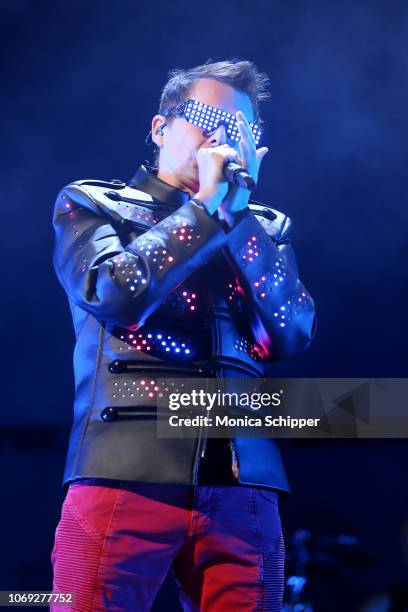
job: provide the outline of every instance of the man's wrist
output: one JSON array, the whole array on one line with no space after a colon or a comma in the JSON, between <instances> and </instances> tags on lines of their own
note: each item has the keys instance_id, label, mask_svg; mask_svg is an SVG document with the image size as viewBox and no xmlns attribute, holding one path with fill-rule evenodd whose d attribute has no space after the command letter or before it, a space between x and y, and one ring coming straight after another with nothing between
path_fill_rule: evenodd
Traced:
<instances>
[{"instance_id":1,"label":"man's wrist","mask_svg":"<svg viewBox=\"0 0 408 612\"><path fill-rule=\"evenodd\" d=\"M212 216L216 212L220 205L222 201L222 197L216 192L212 192L200 191L192 198L201 202L210 214Z\"/></svg>"},{"instance_id":2,"label":"man's wrist","mask_svg":"<svg viewBox=\"0 0 408 612\"><path fill-rule=\"evenodd\" d=\"M220 222L220 219L218 213L218 207L212 214L209 208L197 197L194 197L189 201L198 206L205 211L208 215L210 217L216 222Z\"/></svg>"},{"instance_id":3,"label":"man's wrist","mask_svg":"<svg viewBox=\"0 0 408 612\"><path fill-rule=\"evenodd\" d=\"M229 228L235 227L240 221L250 213L250 209L247 204L246 207L236 212L224 211L223 212L224 219Z\"/></svg>"}]
</instances>

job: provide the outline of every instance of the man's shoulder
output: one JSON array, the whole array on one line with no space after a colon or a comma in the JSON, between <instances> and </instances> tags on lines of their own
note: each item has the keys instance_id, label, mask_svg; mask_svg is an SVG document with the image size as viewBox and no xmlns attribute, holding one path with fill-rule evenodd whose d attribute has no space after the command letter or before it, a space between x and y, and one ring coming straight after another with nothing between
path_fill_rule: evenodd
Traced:
<instances>
[{"instance_id":1,"label":"man's shoulder","mask_svg":"<svg viewBox=\"0 0 408 612\"><path fill-rule=\"evenodd\" d=\"M63 189L64 192L81 193L88 196L93 200L100 202L108 201L112 202L125 201L134 201L135 203L152 202L153 200L152 196L146 192L134 188L122 181L117 179L113 179L108 181L104 180L90 179L83 179L69 183Z\"/></svg>"},{"instance_id":2,"label":"man's shoulder","mask_svg":"<svg viewBox=\"0 0 408 612\"><path fill-rule=\"evenodd\" d=\"M69 183L62 189L58 195L54 210L54 219L77 207L89 210L94 214L112 219L121 222L129 221L141 224L149 228L154 222L154 214L151 206L153 199L150 194L136 189L119 180L108 181L92 179L84 179Z\"/></svg>"},{"instance_id":3,"label":"man's shoulder","mask_svg":"<svg viewBox=\"0 0 408 612\"><path fill-rule=\"evenodd\" d=\"M277 239L285 239L289 233L292 225L292 221L290 217L283 212L275 208L268 204L261 203L253 200L249 200L249 207L255 216L262 225L269 235Z\"/></svg>"}]
</instances>

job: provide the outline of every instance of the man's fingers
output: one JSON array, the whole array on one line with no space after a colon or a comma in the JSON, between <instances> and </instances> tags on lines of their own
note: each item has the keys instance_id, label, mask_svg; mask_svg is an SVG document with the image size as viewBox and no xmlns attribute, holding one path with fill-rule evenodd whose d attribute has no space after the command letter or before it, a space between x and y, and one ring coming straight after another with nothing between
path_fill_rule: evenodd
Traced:
<instances>
[{"instance_id":1,"label":"man's fingers","mask_svg":"<svg viewBox=\"0 0 408 612\"><path fill-rule=\"evenodd\" d=\"M228 144L224 144L216 147L210 147L199 150L198 155L203 156L203 155L210 156L218 156L222 158L226 161L234 161L239 164L242 163L238 152Z\"/></svg>"},{"instance_id":2,"label":"man's fingers","mask_svg":"<svg viewBox=\"0 0 408 612\"><path fill-rule=\"evenodd\" d=\"M240 111L239 110L236 114L237 121L238 125L244 133L248 139L253 145L255 147L256 147L255 138L248 121L245 115Z\"/></svg>"},{"instance_id":3,"label":"man's fingers","mask_svg":"<svg viewBox=\"0 0 408 612\"><path fill-rule=\"evenodd\" d=\"M240 157L238 152L233 148L230 146L226 144L227 145L222 145L220 146L224 147L225 153L225 160L228 161L233 161L241 165L242 161Z\"/></svg>"},{"instance_id":4,"label":"man's fingers","mask_svg":"<svg viewBox=\"0 0 408 612\"><path fill-rule=\"evenodd\" d=\"M242 122L238 122L239 130L241 138L247 142L248 146L251 146L254 150L256 147L254 137L251 130Z\"/></svg>"},{"instance_id":5,"label":"man's fingers","mask_svg":"<svg viewBox=\"0 0 408 612\"><path fill-rule=\"evenodd\" d=\"M245 143L243 139L241 138L238 144L243 165L246 167L248 162L248 148Z\"/></svg>"}]
</instances>

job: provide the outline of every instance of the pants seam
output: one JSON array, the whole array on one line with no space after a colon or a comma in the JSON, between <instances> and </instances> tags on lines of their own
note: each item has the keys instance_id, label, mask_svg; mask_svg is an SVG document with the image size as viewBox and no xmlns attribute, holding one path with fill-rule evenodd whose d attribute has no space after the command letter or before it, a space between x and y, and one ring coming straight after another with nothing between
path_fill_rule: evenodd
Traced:
<instances>
[{"instance_id":1,"label":"pants seam","mask_svg":"<svg viewBox=\"0 0 408 612\"><path fill-rule=\"evenodd\" d=\"M102 573L106 568L104 561L104 554L106 541L111 527L116 509L118 505L118 502L123 500L124 490L122 489L118 489L115 501L109 521L102 541L100 553L99 557L98 570L96 575L94 596L92 604L92 611L95 607L95 602L98 588L98 584L100 583L102 592Z\"/></svg>"},{"instance_id":2,"label":"pants seam","mask_svg":"<svg viewBox=\"0 0 408 612\"><path fill-rule=\"evenodd\" d=\"M84 521L78 508L71 498L68 501L68 509L70 509L75 518L84 530L95 543L100 546L103 540L103 535L97 533L90 529L86 522Z\"/></svg>"},{"instance_id":3,"label":"pants seam","mask_svg":"<svg viewBox=\"0 0 408 612\"><path fill-rule=\"evenodd\" d=\"M256 548L259 551L257 567L258 571L258 576L256 594L256 605L255 609L257 612L263 610L263 595L264 573L262 546L262 542L259 525L258 516L258 507L256 493L256 488L252 488L251 495L251 507L253 515L255 540Z\"/></svg>"}]
</instances>

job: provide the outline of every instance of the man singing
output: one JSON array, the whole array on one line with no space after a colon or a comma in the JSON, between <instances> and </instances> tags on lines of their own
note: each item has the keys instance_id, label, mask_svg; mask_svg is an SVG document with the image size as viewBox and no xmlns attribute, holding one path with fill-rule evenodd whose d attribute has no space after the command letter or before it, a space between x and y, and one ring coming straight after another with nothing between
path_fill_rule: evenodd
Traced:
<instances>
[{"instance_id":1,"label":"man singing","mask_svg":"<svg viewBox=\"0 0 408 612\"><path fill-rule=\"evenodd\" d=\"M239 438L223 439L157 438L155 411L160 386L178 378L254 378L264 376L264 365L306 349L314 335L314 302L298 277L296 262L288 237L291 220L281 212L249 200L248 183L232 183L225 166L234 161L256 182L266 147L257 148L262 129L258 105L266 96L267 78L249 61L224 61L172 72L163 90L158 114L152 118L151 137L157 148L157 169L141 165L130 182L85 180L70 184L58 195L54 216L56 239L54 261L58 277L68 296L75 329L75 410L64 479L67 492L53 547L54 591L76 593L72 610L149 611L161 584L171 569L179 586L181 603L185 611L226 612L282 609L284 546L279 512L279 494L290 492L277 444L273 439Z\"/></svg>"}]
</instances>

